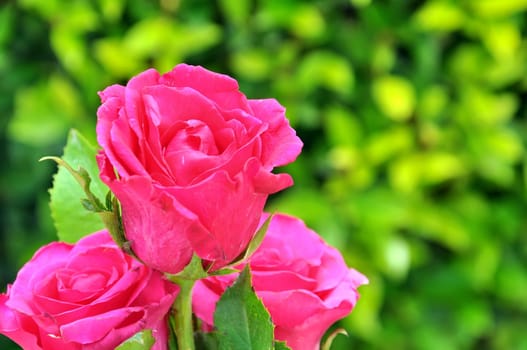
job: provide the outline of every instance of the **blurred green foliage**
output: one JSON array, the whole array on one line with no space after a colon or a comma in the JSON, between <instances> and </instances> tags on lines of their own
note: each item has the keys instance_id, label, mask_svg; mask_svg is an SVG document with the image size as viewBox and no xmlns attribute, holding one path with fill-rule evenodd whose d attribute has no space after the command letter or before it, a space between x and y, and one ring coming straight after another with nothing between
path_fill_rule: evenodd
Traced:
<instances>
[{"instance_id":1,"label":"blurred green foliage","mask_svg":"<svg viewBox=\"0 0 527 350\"><path fill-rule=\"evenodd\" d=\"M20 0L0 4L0 123L1 285L13 280L17 270L39 246L56 238L47 203L54 165L36 162L42 155L61 155L68 129L74 126L94 141L95 112L99 102L96 92L113 83L122 82L150 66L164 72L183 61L235 76L249 98L276 97L287 109L288 116L306 145L299 160L285 169L293 174L297 185L271 200L269 207L299 216L345 254L346 261L370 277L370 285L361 288L362 297L355 311L339 325L349 330L350 337L336 337L333 349L527 349L527 155L524 148L527 140L527 21L525 0L315 0L206 1L175 0ZM9 347L5 339L0 340L1 349Z\"/></svg>"}]
</instances>

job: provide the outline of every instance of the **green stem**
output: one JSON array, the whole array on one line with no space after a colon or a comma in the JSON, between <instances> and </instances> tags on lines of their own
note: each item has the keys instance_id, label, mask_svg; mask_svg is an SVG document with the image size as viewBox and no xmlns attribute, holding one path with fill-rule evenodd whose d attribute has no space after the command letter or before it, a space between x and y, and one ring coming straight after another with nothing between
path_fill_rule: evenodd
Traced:
<instances>
[{"instance_id":1,"label":"green stem","mask_svg":"<svg viewBox=\"0 0 527 350\"><path fill-rule=\"evenodd\" d=\"M195 253L191 260L185 268L176 275L165 273L166 278L180 287L179 293L173 305L173 327L177 340L178 350L195 350L192 317L192 288L197 280L207 277L207 273L203 270L202 261Z\"/></svg>"},{"instance_id":2,"label":"green stem","mask_svg":"<svg viewBox=\"0 0 527 350\"><path fill-rule=\"evenodd\" d=\"M192 290L195 280L179 278L174 278L173 282L177 283L180 287L180 291L173 305L174 321L174 330L177 338L178 350L195 350L192 317Z\"/></svg>"}]
</instances>

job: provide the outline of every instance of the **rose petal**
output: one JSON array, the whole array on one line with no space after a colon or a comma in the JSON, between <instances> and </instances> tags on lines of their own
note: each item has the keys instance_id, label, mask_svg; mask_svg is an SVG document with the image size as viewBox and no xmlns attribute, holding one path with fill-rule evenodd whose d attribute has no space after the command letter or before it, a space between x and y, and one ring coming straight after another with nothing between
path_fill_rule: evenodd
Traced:
<instances>
[{"instance_id":1,"label":"rose petal","mask_svg":"<svg viewBox=\"0 0 527 350\"><path fill-rule=\"evenodd\" d=\"M256 251L252 259L253 265L261 265L261 261L267 260L267 252L279 249L282 260L282 266L287 266L295 262L302 262L307 265L316 266L321 266L323 251L321 247L325 246L319 236L312 230L306 227L304 222L296 218L286 215L281 214L273 216L268 229L268 234L262 244L260 249ZM261 225L267 217L261 219ZM302 239L298 239L299 235Z\"/></svg>"},{"instance_id":2,"label":"rose petal","mask_svg":"<svg viewBox=\"0 0 527 350\"><path fill-rule=\"evenodd\" d=\"M140 307L131 307L127 308L121 308L96 315L96 316L79 319L60 327L61 337L67 342L74 342L82 344L86 344L98 342L102 339L112 330L118 329L123 331L120 332L120 338L115 344L119 344L121 339L126 339L134 334L141 329L141 325L137 322L143 318L144 314L144 309ZM128 318L133 318L134 322L128 322L128 326L121 328L120 326Z\"/></svg>"},{"instance_id":3,"label":"rose petal","mask_svg":"<svg viewBox=\"0 0 527 350\"><path fill-rule=\"evenodd\" d=\"M159 322L152 327L152 333L155 339L155 343L154 344L150 350L166 350L167 348L167 340L169 336L169 331L167 326L168 322L165 318L161 318Z\"/></svg>"},{"instance_id":4,"label":"rose petal","mask_svg":"<svg viewBox=\"0 0 527 350\"><path fill-rule=\"evenodd\" d=\"M255 186L255 191L260 193L271 194L278 192L284 189L293 185L293 181L292 177L288 174L273 174L266 171L261 167L253 179Z\"/></svg>"},{"instance_id":5,"label":"rose petal","mask_svg":"<svg viewBox=\"0 0 527 350\"><path fill-rule=\"evenodd\" d=\"M162 190L153 186L149 179L138 177L133 177L120 181L112 181L103 176L103 180L107 183L121 203L126 237L131 243L132 250L144 261L148 261L150 266L165 272L176 273L182 270L188 263L192 255L192 250L185 232L197 217L177 200Z\"/></svg>"},{"instance_id":6,"label":"rose petal","mask_svg":"<svg viewBox=\"0 0 527 350\"><path fill-rule=\"evenodd\" d=\"M249 100L249 104L255 116L269 124L268 130L262 134L262 143L264 146L262 153L262 162L268 171L274 167L284 165L293 162L300 153L303 145L302 141L297 137L295 131L290 126L288 121L285 117L285 109L274 99L263 99L259 100Z\"/></svg>"},{"instance_id":7,"label":"rose petal","mask_svg":"<svg viewBox=\"0 0 527 350\"><path fill-rule=\"evenodd\" d=\"M274 323L283 327L291 328L303 323L304 320L314 315L325 311L325 307L319 297L315 294L307 290L290 290L275 292L265 290L263 291L256 290L258 296L261 297L264 304L272 316Z\"/></svg>"},{"instance_id":8,"label":"rose petal","mask_svg":"<svg viewBox=\"0 0 527 350\"><path fill-rule=\"evenodd\" d=\"M40 312L29 302L33 298L33 286L39 281L41 281L58 269L65 265L70 251L71 251L71 246L65 243L52 243L40 248L35 254L32 259L23 266L17 275L16 279L12 286L9 300L6 302L9 307L23 313L30 315ZM49 256L55 257L50 261Z\"/></svg>"},{"instance_id":9,"label":"rose petal","mask_svg":"<svg viewBox=\"0 0 527 350\"><path fill-rule=\"evenodd\" d=\"M0 294L0 334L2 334L9 338L24 349L33 349L37 350L42 348L38 344L38 337L34 334L38 334L38 326L29 318L7 306L8 296L4 294Z\"/></svg>"},{"instance_id":10,"label":"rose petal","mask_svg":"<svg viewBox=\"0 0 527 350\"><path fill-rule=\"evenodd\" d=\"M188 87L174 87L159 85L144 87L143 97L146 111L148 117L157 122L157 128L159 129L162 143L167 143L170 134L171 126L175 123L194 119L202 121L206 124L214 131L223 128L226 122L222 115L218 110L215 102L210 100L197 91Z\"/></svg>"},{"instance_id":11,"label":"rose petal","mask_svg":"<svg viewBox=\"0 0 527 350\"><path fill-rule=\"evenodd\" d=\"M251 174L245 173L239 174L232 180L225 171L217 171L206 180L192 186L181 188L174 187L168 190L187 208L196 214L199 218L200 226L190 226L186 232L194 250L202 259L213 261L215 269L223 266L235 258L243 251L254 234L267 196L255 192L251 184Z\"/></svg>"},{"instance_id":12,"label":"rose petal","mask_svg":"<svg viewBox=\"0 0 527 350\"><path fill-rule=\"evenodd\" d=\"M321 291L328 290L336 287L345 278L349 271L342 256L339 251L332 247L326 245L323 256L322 257L320 266L317 266L316 277L315 277L319 282L316 290Z\"/></svg>"},{"instance_id":13,"label":"rose petal","mask_svg":"<svg viewBox=\"0 0 527 350\"><path fill-rule=\"evenodd\" d=\"M350 269L344 279L333 289L324 297L323 302L327 308L331 308L340 307L343 300L345 300L349 306L349 312L355 305L358 300L359 296L357 289L360 286L368 283L367 278L355 270L354 269Z\"/></svg>"},{"instance_id":14,"label":"rose petal","mask_svg":"<svg viewBox=\"0 0 527 350\"><path fill-rule=\"evenodd\" d=\"M198 317L205 322L210 325L214 324L213 316L216 305L220 297L220 293L214 291L207 287L203 281L197 281L193 288L192 295L192 305L193 311L196 315Z\"/></svg>"},{"instance_id":15,"label":"rose petal","mask_svg":"<svg viewBox=\"0 0 527 350\"><path fill-rule=\"evenodd\" d=\"M127 176L133 174L147 176L149 172L145 169L144 160L139 151L140 147L140 142L144 139L144 135L133 135L130 129L129 121L123 116L113 122L109 135L110 145L104 148L104 152L109 158L121 176Z\"/></svg>"},{"instance_id":16,"label":"rose petal","mask_svg":"<svg viewBox=\"0 0 527 350\"><path fill-rule=\"evenodd\" d=\"M137 158L138 140L137 134L131 129L127 121L127 116L123 107L125 98L124 97L125 91L124 87L117 85L113 85L99 93L103 102L97 112L98 119L96 129L98 142L104 150L104 154L110 159L121 175L129 175L133 170L144 174L144 170ZM121 142L120 147L114 148L113 141Z\"/></svg>"},{"instance_id":17,"label":"rose petal","mask_svg":"<svg viewBox=\"0 0 527 350\"><path fill-rule=\"evenodd\" d=\"M245 97L238 89L238 84L235 80L228 76L210 71L198 66L193 66L185 64L179 64L171 71L161 76L160 83L171 86L182 87L189 87L198 91L210 99L214 101L223 109L229 110L232 109L242 109L248 112L250 109Z\"/></svg>"},{"instance_id":18,"label":"rose petal","mask_svg":"<svg viewBox=\"0 0 527 350\"><path fill-rule=\"evenodd\" d=\"M94 247L99 247L103 246L115 249L115 244L113 240L109 234L107 230L102 230L88 235L83 237L72 247L71 254L78 254L82 251L86 250L86 249L90 250Z\"/></svg>"},{"instance_id":19,"label":"rose petal","mask_svg":"<svg viewBox=\"0 0 527 350\"><path fill-rule=\"evenodd\" d=\"M317 285L317 281L313 279L300 275L292 271L253 271L253 285L256 290L276 291L293 290L298 290L302 289L309 290L314 290Z\"/></svg>"}]
</instances>

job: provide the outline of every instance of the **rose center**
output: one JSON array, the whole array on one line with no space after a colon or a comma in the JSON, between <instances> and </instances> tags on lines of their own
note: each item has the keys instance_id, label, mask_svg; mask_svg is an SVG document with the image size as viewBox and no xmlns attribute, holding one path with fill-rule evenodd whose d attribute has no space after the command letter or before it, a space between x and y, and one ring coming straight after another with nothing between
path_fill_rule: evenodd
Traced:
<instances>
[{"instance_id":1,"label":"rose center","mask_svg":"<svg viewBox=\"0 0 527 350\"><path fill-rule=\"evenodd\" d=\"M85 292L102 289L106 286L106 281L107 281L106 277L102 274L98 273L80 273L82 274L77 274L72 278L71 283L71 289L73 289L81 292Z\"/></svg>"},{"instance_id":2,"label":"rose center","mask_svg":"<svg viewBox=\"0 0 527 350\"><path fill-rule=\"evenodd\" d=\"M55 277L56 294L51 294L49 288L46 294L49 297L55 297L66 302L82 302L91 299L107 287L108 281L108 275L99 270L91 270L77 271L69 269L63 269L56 272Z\"/></svg>"},{"instance_id":3,"label":"rose center","mask_svg":"<svg viewBox=\"0 0 527 350\"><path fill-rule=\"evenodd\" d=\"M169 142L166 147L166 152L169 153L185 150L199 151L204 154L211 155L217 155L219 151L216 145L215 139L213 134L209 127L201 121L197 120L189 120L183 123L182 123Z\"/></svg>"},{"instance_id":4,"label":"rose center","mask_svg":"<svg viewBox=\"0 0 527 350\"><path fill-rule=\"evenodd\" d=\"M205 172L215 168L221 161L221 154L222 150L218 147L212 130L206 124L201 121L191 119L174 126L172 130L165 134L164 141L166 141L164 149L164 157L170 173L176 184L185 186L189 184L196 178Z\"/></svg>"}]
</instances>

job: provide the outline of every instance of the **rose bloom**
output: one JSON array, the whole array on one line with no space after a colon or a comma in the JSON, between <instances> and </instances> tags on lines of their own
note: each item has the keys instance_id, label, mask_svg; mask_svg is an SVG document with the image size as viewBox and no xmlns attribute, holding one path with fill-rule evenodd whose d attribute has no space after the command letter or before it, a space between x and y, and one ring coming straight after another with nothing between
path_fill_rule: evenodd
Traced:
<instances>
[{"instance_id":1,"label":"rose bloom","mask_svg":"<svg viewBox=\"0 0 527 350\"><path fill-rule=\"evenodd\" d=\"M302 144L285 117L284 108L274 99L250 100L238 90L238 83L228 76L211 72L201 67L181 64L162 76L152 68L132 78L126 86L116 85L110 86L100 93L102 104L98 110L97 139L102 148L98 158L101 177L120 201L126 237L131 243L132 250L145 263L164 272L177 273L185 267L194 252L208 262L209 268L216 269L226 265L243 252L255 233L267 196L292 185L290 175L270 173L274 167L292 162L300 152Z\"/></svg>"},{"instance_id":2,"label":"rose bloom","mask_svg":"<svg viewBox=\"0 0 527 350\"><path fill-rule=\"evenodd\" d=\"M21 268L14 283L8 287L7 294L0 294L0 333L8 337L26 350L67 350L112 349L141 330L151 329L156 340L153 350L167 349L168 333L166 316L180 288L163 278L162 274L143 265L120 250L112 240L106 230L85 237L74 245L57 242L47 245L38 250L30 261Z\"/></svg>"},{"instance_id":3,"label":"rose bloom","mask_svg":"<svg viewBox=\"0 0 527 350\"><path fill-rule=\"evenodd\" d=\"M275 338L284 341L294 350L309 350L318 349L322 336L333 323L349 314L358 300L357 287L368 282L364 276L355 270L347 267L339 251L329 246L313 231L307 228L300 219L279 214L272 217L267 233L261 245L249 261L254 289L269 312L275 326ZM196 315L204 321L205 329L211 328L215 306L225 289L233 283L238 274L232 275L217 276L198 281L193 290L193 308Z\"/></svg>"}]
</instances>

